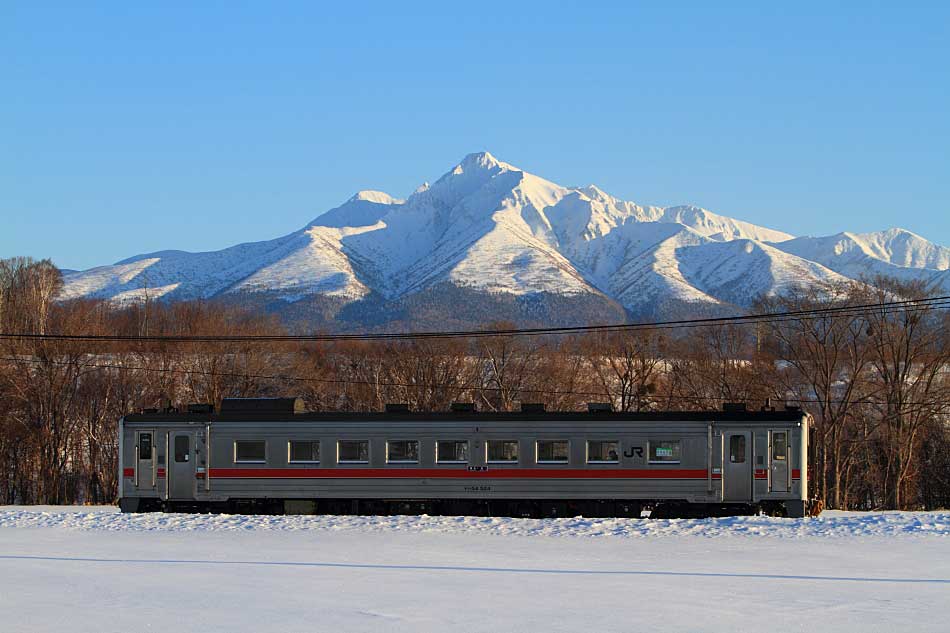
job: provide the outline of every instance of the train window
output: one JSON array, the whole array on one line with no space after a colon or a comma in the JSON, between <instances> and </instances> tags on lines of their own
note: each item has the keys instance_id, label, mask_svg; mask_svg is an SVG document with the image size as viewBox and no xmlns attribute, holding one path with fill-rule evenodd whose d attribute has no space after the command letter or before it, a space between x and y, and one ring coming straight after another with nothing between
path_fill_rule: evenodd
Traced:
<instances>
[{"instance_id":1,"label":"train window","mask_svg":"<svg viewBox=\"0 0 950 633\"><path fill-rule=\"evenodd\" d=\"M419 459L419 444L418 440L392 440L387 442L387 463L418 463Z\"/></svg>"},{"instance_id":2,"label":"train window","mask_svg":"<svg viewBox=\"0 0 950 633\"><path fill-rule=\"evenodd\" d=\"M469 445L468 441L460 441L452 440L448 441L442 440L436 441L436 458L438 463L467 463L469 460Z\"/></svg>"},{"instance_id":3,"label":"train window","mask_svg":"<svg viewBox=\"0 0 950 633\"><path fill-rule=\"evenodd\" d=\"M340 440L337 445L338 463L368 463L369 444L368 440Z\"/></svg>"},{"instance_id":4,"label":"train window","mask_svg":"<svg viewBox=\"0 0 950 633\"><path fill-rule=\"evenodd\" d=\"M176 435L174 442L174 461L180 463L187 462L190 450L190 446L189 437L186 435Z\"/></svg>"},{"instance_id":5,"label":"train window","mask_svg":"<svg viewBox=\"0 0 950 633\"><path fill-rule=\"evenodd\" d=\"M144 460L152 460L152 433L140 433L139 438L139 459Z\"/></svg>"},{"instance_id":6,"label":"train window","mask_svg":"<svg viewBox=\"0 0 950 633\"><path fill-rule=\"evenodd\" d=\"M240 440L234 442L234 461L237 463L266 463L266 442L262 440Z\"/></svg>"},{"instance_id":7,"label":"train window","mask_svg":"<svg viewBox=\"0 0 950 633\"><path fill-rule=\"evenodd\" d=\"M517 463L519 458L518 453L518 440L488 440L486 443L486 460L490 463Z\"/></svg>"},{"instance_id":8,"label":"train window","mask_svg":"<svg viewBox=\"0 0 950 633\"><path fill-rule=\"evenodd\" d=\"M588 463L619 463L619 441L587 441L587 459Z\"/></svg>"},{"instance_id":9,"label":"train window","mask_svg":"<svg viewBox=\"0 0 950 633\"><path fill-rule=\"evenodd\" d=\"M786 432L774 432L773 436L772 459L781 461L786 459L787 451Z\"/></svg>"},{"instance_id":10,"label":"train window","mask_svg":"<svg viewBox=\"0 0 950 633\"><path fill-rule=\"evenodd\" d=\"M566 464L569 460L569 442L566 440L540 440L536 442L536 459L537 463L549 463Z\"/></svg>"},{"instance_id":11,"label":"train window","mask_svg":"<svg viewBox=\"0 0 950 633\"><path fill-rule=\"evenodd\" d=\"M681 455L680 443L677 439L676 441L649 441L649 462L658 464L679 463Z\"/></svg>"},{"instance_id":12,"label":"train window","mask_svg":"<svg viewBox=\"0 0 950 633\"><path fill-rule=\"evenodd\" d=\"M317 440L291 440L288 444L288 463L320 463L320 442Z\"/></svg>"},{"instance_id":13,"label":"train window","mask_svg":"<svg viewBox=\"0 0 950 633\"><path fill-rule=\"evenodd\" d=\"M746 437L743 435L731 435L729 445L730 463L745 463L746 459Z\"/></svg>"}]
</instances>

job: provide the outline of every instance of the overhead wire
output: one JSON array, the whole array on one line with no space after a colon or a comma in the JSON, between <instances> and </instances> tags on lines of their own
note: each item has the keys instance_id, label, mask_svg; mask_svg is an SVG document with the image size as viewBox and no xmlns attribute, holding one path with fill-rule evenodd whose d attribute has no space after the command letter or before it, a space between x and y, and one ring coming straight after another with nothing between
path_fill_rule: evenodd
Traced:
<instances>
[{"instance_id":1,"label":"overhead wire","mask_svg":"<svg viewBox=\"0 0 950 633\"><path fill-rule=\"evenodd\" d=\"M661 321L654 322L536 328L509 328L486 330L435 331L378 333L286 335L149 335L26 333L0 333L0 340L169 343L234 343L372 341L507 337L514 336L539 336L671 329L811 320L835 316L844 317L861 316L873 311L914 313L913 312L950 309L950 295L920 299L825 307L792 311Z\"/></svg>"},{"instance_id":2,"label":"overhead wire","mask_svg":"<svg viewBox=\"0 0 950 633\"><path fill-rule=\"evenodd\" d=\"M137 371L148 373L164 373L263 380L343 385L358 385L376 387L415 389L443 389L463 393L468 391L489 392L500 392L506 388L481 385L419 382L411 383L401 382L297 376L282 374L266 374L196 370L180 368L133 366L127 365L99 363L80 363L23 357L0 357L0 361L21 362L62 366L78 365L84 368L107 369L132 372ZM546 394L560 396L590 396L605 397L608 401L614 398L607 390L598 391L567 390L520 387L508 388L516 392ZM691 402L698 401L727 402L730 398L718 396L680 395L668 394L642 397L641 401L682 401ZM823 403L878 404L879 402L868 398L854 399L831 399L825 400L794 397L781 398L786 403L817 404ZM935 403L905 401L906 406L929 406Z\"/></svg>"},{"instance_id":3,"label":"overhead wire","mask_svg":"<svg viewBox=\"0 0 950 633\"><path fill-rule=\"evenodd\" d=\"M0 340L111 342L229 343L258 342L309 342L385 340L400 340L552 335L605 332L670 329L735 324L759 324L866 315L870 310L887 314L950 309L950 295L920 299L837 306L791 311L642 323L543 328L513 328L486 330L386 333L380 334L177 336L169 335L135 336L113 335L0 333ZM238 372L212 372L179 368L162 368L101 363L82 363L83 367L129 371L156 372L263 380L400 388L452 389L461 392L469 391L498 392L504 388L481 385L413 382L409 383L356 380L349 378L324 378ZM588 391L530 388L518 387L518 392L558 395L612 397L608 391ZM11 362L47 363L67 366L70 362L21 356L7 356L0 359ZM654 396L653 400L724 401L720 396ZM786 401L815 404L823 401L816 399L790 398ZM874 403L869 400L847 400L853 404ZM827 402L844 402L844 400L828 400Z\"/></svg>"}]
</instances>

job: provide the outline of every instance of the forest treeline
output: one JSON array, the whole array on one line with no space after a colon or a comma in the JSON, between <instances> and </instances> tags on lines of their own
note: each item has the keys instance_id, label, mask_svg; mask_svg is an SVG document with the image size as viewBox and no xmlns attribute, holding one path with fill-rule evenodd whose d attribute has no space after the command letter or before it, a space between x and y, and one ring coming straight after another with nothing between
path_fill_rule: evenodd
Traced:
<instances>
[{"instance_id":1,"label":"forest treeline","mask_svg":"<svg viewBox=\"0 0 950 633\"><path fill-rule=\"evenodd\" d=\"M142 409L219 402L226 397L300 395L311 410L356 411L380 410L388 403L407 403L415 411L447 410L452 402L474 402L481 411L515 410L523 402L544 403L549 410L584 410L588 402L610 402L619 411L717 410L725 403L746 403L748 407L798 405L815 416L811 437L811 494L833 509L910 509L950 507L950 315L940 306L898 311L885 305L897 299L921 299L934 293L926 285L879 278L867 282L810 288L760 300L756 312L788 312L830 307L871 306L813 317L776 319L766 322L657 330L635 330L555 337L497 336L469 339L420 339L405 341L339 341L315 343L235 343L101 342L6 338L0 343L0 503L98 503L114 501L116 490L116 433L119 416ZM149 303L121 306L94 300L56 301L62 285L61 273L48 261L14 258L0 261L0 329L1 333L124 335L252 335L285 333L280 322L272 316L212 302Z\"/></svg>"}]
</instances>

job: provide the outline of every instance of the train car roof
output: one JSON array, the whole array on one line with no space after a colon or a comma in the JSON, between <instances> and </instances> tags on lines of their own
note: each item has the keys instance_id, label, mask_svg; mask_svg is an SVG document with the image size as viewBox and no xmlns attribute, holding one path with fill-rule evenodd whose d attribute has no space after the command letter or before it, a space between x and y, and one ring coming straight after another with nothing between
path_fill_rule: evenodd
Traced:
<instances>
[{"instance_id":1,"label":"train car roof","mask_svg":"<svg viewBox=\"0 0 950 633\"><path fill-rule=\"evenodd\" d=\"M790 409L786 410L746 411L662 411L638 412L586 411L474 412L470 411L428 412L395 411L385 412L307 412L299 413L235 411L218 413L204 412L149 412L129 414L124 417L126 422L161 422L172 423L229 421L238 422L325 422L329 421L354 422L395 422L502 421L535 422L558 421L592 422L619 421L641 422L660 421L762 422L789 422L800 421L806 414L800 410Z\"/></svg>"}]
</instances>

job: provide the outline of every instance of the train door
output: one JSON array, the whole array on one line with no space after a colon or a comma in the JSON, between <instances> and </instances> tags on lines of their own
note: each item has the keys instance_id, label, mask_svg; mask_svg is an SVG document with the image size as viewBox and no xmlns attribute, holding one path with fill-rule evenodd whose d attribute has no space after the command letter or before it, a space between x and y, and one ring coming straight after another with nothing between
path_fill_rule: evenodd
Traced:
<instances>
[{"instance_id":1,"label":"train door","mask_svg":"<svg viewBox=\"0 0 950 633\"><path fill-rule=\"evenodd\" d=\"M770 430L769 435L769 492L789 492L789 471L788 430L782 430Z\"/></svg>"},{"instance_id":2,"label":"train door","mask_svg":"<svg viewBox=\"0 0 950 633\"><path fill-rule=\"evenodd\" d=\"M151 490L155 488L157 475L157 452L155 444L155 434L153 430L140 430L135 432L134 483L135 489L146 490Z\"/></svg>"},{"instance_id":3,"label":"train door","mask_svg":"<svg viewBox=\"0 0 950 633\"><path fill-rule=\"evenodd\" d=\"M192 453L192 434L188 432L171 432L170 440L172 452L171 457L168 461L169 491L169 499L194 499L195 473L195 464Z\"/></svg>"},{"instance_id":4,"label":"train door","mask_svg":"<svg viewBox=\"0 0 950 633\"><path fill-rule=\"evenodd\" d=\"M722 431L725 445L722 474L723 482L723 500L729 502L746 502L752 500L752 486L751 433L747 431Z\"/></svg>"}]
</instances>

